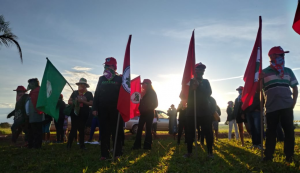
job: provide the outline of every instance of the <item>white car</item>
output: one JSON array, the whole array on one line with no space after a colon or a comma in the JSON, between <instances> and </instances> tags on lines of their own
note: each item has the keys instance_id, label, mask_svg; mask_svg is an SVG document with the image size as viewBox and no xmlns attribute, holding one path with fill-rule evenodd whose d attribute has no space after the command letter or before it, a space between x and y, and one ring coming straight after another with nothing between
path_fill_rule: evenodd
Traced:
<instances>
[{"instance_id":1,"label":"white car","mask_svg":"<svg viewBox=\"0 0 300 173\"><path fill-rule=\"evenodd\" d=\"M168 115L164 112L159 110L156 110L158 115L157 127L157 131L168 131L169 129L169 119ZM126 121L124 129L129 130L130 130L132 134L136 134L137 132L139 120L139 116L137 116L131 119L127 122ZM177 123L178 125L178 121L177 119Z\"/></svg>"}]
</instances>

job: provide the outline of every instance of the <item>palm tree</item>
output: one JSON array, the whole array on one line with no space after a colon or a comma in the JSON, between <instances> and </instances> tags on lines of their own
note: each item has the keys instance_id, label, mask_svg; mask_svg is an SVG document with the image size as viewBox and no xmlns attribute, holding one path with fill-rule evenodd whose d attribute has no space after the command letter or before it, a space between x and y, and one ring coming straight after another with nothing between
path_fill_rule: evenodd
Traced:
<instances>
[{"instance_id":1,"label":"palm tree","mask_svg":"<svg viewBox=\"0 0 300 173\"><path fill-rule=\"evenodd\" d=\"M22 51L20 46L18 42L16 40L17 38L18 37L11 32L11 28L9 28L9 22L6 22L4 19L3 15L0 15L0 46L2 45L6 45L4 46L8 47L12 44L16 45L18 49L20 55L21 61L22 62L23 62L22 57Z\"/></svg>"}]
</instances>

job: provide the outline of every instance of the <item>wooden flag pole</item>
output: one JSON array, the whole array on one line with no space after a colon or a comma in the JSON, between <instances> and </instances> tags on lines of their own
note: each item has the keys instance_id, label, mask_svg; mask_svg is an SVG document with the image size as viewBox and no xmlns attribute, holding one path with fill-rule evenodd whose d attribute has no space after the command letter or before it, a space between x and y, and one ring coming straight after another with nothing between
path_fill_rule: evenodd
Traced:
<instances>
[{"instance_id":1,"label":"wooden flag pole","mask_svg":"<svg viewBox=\"0 0 300 173\"><path fill-rule=\"evenodd\" d=\"M113 155L113 162L115 160L116 146L118 134L119 124L120 117L120 113L118 113L117 125L116 129L115 138L114 144Z\"/></svg>"},{"instance_id":2,"label":"wooden flag pole","mask_svg":"<svg viewBox=\"0 0 300 173\"><path fill-rule=\"evenodd\" d=\"M194 122L195 126L195 146L196 158L198 158L197 147L197 133L196 135L197 124L196 109L196 90L194 90L194 118L195 124Z\"/></svg>"},{"instance_id":3,"label":"wooden flag pole","mask_svg":"<svg viewBox=\"0 0 300 173\"><path fill-rule=\"evenodd\" d=\"M263 115L263 109L264 111L263 106L263 95L262 88L263 82L262 84L262 79L260 79L260 87L259 85L260 89L260 112L261 128L261 158L263 161L263 134L264 130Z\"/></svg>"}]
</instances>

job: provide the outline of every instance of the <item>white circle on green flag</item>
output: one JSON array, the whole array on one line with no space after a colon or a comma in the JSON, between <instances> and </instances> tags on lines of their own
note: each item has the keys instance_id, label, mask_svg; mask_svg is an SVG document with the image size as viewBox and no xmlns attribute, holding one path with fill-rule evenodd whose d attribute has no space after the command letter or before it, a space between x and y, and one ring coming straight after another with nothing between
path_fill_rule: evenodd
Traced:
<instances>
[{"instance_id":1,"label":"white circle on green flag","mask_svg":"<svg viewBox=\"0 0 300 173\"><path fill-rule=\"evenodd\" d=\"M139 92L134 92L131 96L131 101L135 104L136 104L140 103L141 95Z\"/></svg>"},{"instance_id":2,"label":"white circle on green flag","mask_svg":"<svg viewBox=\"0 0 300 173\"><path fill-rule=\"evenodd\" d=\"M48 79L47 81L46 88L47 92L46 90L47 94L47 98L49 98L51 96L52 92L52 86L50 81Z\"/></svg>"},{"instance_id":3,"label":"white circle on green flag","mask_svg":"<svg viewBox=\"0 0 300 173\"><path fill-rule=\"evenodd\" d=\"M128 66L124 71L122 78L122 85L126 92L127 91L129 94L130 92L130 81L131 83L130 76L130 66Z\"/></svg>"}]
</instances>

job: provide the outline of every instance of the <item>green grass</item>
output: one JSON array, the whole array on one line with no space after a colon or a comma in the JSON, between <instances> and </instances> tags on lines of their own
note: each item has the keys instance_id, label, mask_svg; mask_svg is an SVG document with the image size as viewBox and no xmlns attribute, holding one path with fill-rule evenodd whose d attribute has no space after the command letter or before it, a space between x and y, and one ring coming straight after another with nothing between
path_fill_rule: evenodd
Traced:
<instances>
[{"instance_id":1,"label":"green grass","mask_svg":"<svg viewBox=\"0 0 300 173\"><path fill-rule=\"evenodd\" d=\"M206 158L206 147L198 146L198 158L195 157L195 148L193 151L193 157L186 159L181 156L186 153L186 145L182 143L178 147L175 141L170 138L159 140L153 140L152 151L138 150L131 151L130 149L134 141L134 135L130 139L125 141L124 154L119 161L114 162L108 161L100 161L100 146L87 144L88 151L80 151L78 145L74 144L71 150L66 150L66 144L49 144L43 145L42 149L37 150L33 149L20 148L9 146L8 142L0 142L0 162L1 172L52 172L76 173L77 172L217 172L221 173L226 172L279 172L283 173L288 172L299 172L300 168L299 161L291 164L284 163L283 144L279 142L276 147L274 162L264 163L260 162L260 151L247 149L250 145L250 141L247 137L246 147L241 147L239 142L233 140L229 142L227 139L222 139L215 143L214 152L215 157L212 161ZM296 137L295 158L298 161L300 158L299 150L300 146L300 137Z\"/></svg>"},{"instance_id":2,"label":"green grass","mask_svg":"<svg viewBox=\"0 0 300 173\"><path fill-rule=\"evenodd\" d=\"M6 135L11 134L11 129L9 128L0 128L0 134L2 135Z\"/></svg>"}]
</instances>

